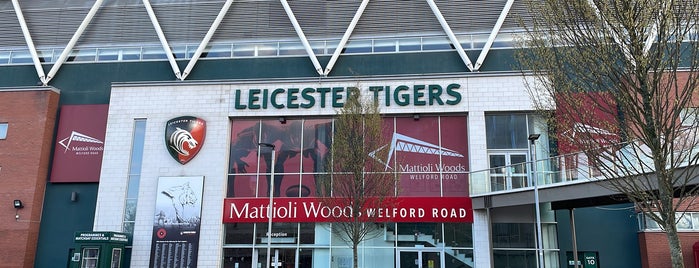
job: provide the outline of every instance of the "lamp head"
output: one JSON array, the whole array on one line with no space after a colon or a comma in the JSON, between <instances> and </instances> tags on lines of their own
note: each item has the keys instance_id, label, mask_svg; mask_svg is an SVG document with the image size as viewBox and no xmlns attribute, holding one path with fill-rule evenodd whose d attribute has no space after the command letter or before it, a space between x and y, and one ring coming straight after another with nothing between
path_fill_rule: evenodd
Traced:
<instances>
[{"instance_id":1,"label":"lamp head","mask_svg":"<svg viewBox=\"0 0 699 268\"><path fill-rule=\"evenodd\" d=\"M23 208L24 207L22 201L17 199L18 200L14 200L13 204L14 208L19 209L19 208Z\"/></svg>"}]
</instances>

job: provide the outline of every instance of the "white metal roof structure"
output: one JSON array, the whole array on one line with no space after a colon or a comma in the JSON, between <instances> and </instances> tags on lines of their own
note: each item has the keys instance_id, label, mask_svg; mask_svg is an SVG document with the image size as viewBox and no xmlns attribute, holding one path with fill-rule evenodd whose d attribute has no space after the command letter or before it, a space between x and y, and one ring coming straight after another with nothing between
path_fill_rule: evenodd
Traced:
<instances>
[{"instance_id":1,"label":"white metal roof structure","mask_svg":"<svg viewBox=\"0 0 699 268\"><path fill-rule=\"evenodd\" d=\"M0 20L5 27L0 28L0 50L28 49L41 82L46 86L56 74L64 62L68 61L82 48L127 46L131 45L160 44L177 80L185 80L200 58L210 46L220 43L279 41L298 42L300 50L309 58L319 76L329 76L337 60L352 40L364 38L433 36L447 39L450 49L456 51L468 71L478 71L500 32L517 32L521 18L527 19L526 9L522 3L512 0L485 1L463 0L444 1L426 0L361 0L319 1L313 0L289 1L285 0L257 1L201 1L191 0L167 1L103 0L89 1L71 0L65 1L14 0L0 2ZM175 60L182 59L172 48L185 43L192 47L185 58L189 61L182 71ZM51 48L56 52L49 60L44 59L39 50ZM318 40L330 40L329 49L318 52ZM326 66L321 66L317 53L331 56ZM478 50L478 59L470 59L466 50ZM53 63L47 74L41 66L47 62ZM463 42L477 42L475 46L462 47ZM475 35L481 36L479 40L463 40Z\"/></svg>"}]
</instances>

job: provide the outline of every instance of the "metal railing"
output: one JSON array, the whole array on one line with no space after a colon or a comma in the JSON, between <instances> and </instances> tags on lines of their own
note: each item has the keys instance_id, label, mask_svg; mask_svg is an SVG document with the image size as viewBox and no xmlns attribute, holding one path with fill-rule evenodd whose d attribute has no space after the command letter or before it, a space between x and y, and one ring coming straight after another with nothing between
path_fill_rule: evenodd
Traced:
<instances>
[{"instance_id":1,"label":"metal railing","mask_svg":"<svg viewBox=\"0 0 699 268\"><path fill-rule=\"evenodd\" d=\"M530 169L531 161L517 164L492 168L483 170L469 172L470 195L478 195L503 191L512 191L522 189L531 189L534 185L532 179L534 177ZM536 161L536 173L537 182L539 187L556 184L562 184L584 180L588 180L601 175L600 171L590 165L585 154L581 152L542 159Z\"/></svg>"},{"instance_id":2,"label":"metal railing","mask_svg":"<svg viewBox=\"0 0 699 268\"><path fill-rule=\"evenodd\" d=\"M575 183L583 181L598 180L613 177L626 177L655 172L653 158L647 146L634 141L613 145L621 149L614 150L613 156L603 157L599 167L592 164L584 152L579 152L543 159L536 160L536 177L530 170L531 162L522 163L469 172L470 196L506 191L529 190L534 188L532 178L537 178L537 187ZM697 133L697 127L686 128L690 142L684 143L688 138L681 135L677 140L677 149L668 156L675 160L668 163L668 168L688 167L699 164L699 143L693 140Z\"/></svg>"}]
</instances>

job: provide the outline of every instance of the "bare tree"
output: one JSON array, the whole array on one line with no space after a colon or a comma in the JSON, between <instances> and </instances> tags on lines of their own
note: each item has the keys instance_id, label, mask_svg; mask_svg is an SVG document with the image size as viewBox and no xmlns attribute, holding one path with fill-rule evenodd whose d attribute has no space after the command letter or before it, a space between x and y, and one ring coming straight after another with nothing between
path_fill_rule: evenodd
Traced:
<instances>
[{"instance_id":1,"label":"bare tree","mask_svg":"<svg viewBox=\"0 0 699 268\"><path fill-rule=\"evenodd\" d=\"M526 35L519 57L523 70L534 74L529 86L530 93L539 110L550 116L551 123L559 132L571 135L560 135L558 144L569 144L571 149L583 151L600 176L632 202L645 205L639 207L646 216L657 222L667 235L673 267L684 267L681 245L677 232L678 217L694 197L697 175L691 167L697 165L697 131L683 123L696 117L696 110L688 108L697 106L697 78L699 2L695 0L674 1L670 0L642 0L638 1L618 0L527 0L530 14L537 14L526 18Z\"/></svg>"},{"instance_id":2,"label":"bare tree","mask_svg":"<svg viewBox=\"0 0 699 268\"><path fill-rule=\"evenodd\" d=\"M331 173L320 184L321 196L331 197L323 199L325 204L331 207L339 207L346 208L344 214L336 217L335 221L332 225L332 232L352 247L353 255L353 267L358 267L358 247L361 242L381 235L381 229L377 223L377 214L373 215L366 212L373 208L394 206L395 198L397 191L397 176L394 172L386 171L385 164L374 159L386 159L387 150L376 150L386 144L386 136L383 132L383 121L379 111L377 102L363 101L358 91L353 91L337 116L334 125L334 137L330 151L333 158L329 164Z\"/></svg>"}]
</instances>

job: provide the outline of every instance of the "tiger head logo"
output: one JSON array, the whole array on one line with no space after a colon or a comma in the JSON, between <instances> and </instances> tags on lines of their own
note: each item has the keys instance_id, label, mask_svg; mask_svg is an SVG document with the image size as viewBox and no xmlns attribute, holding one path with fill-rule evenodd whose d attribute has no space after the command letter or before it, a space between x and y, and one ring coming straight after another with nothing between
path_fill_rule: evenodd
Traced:
<instances>
[{"instance_id":1,"label":"tiger head logo","mask_svg":"<svg viewBox=\"0 0 699 268\"><path fill-rule=\"evenodd\" d=\"M178 153L185 156L189 156L189 152L185 145L191 149L195 148L199 143L195 140L190 132L177 127L175 131L170 135L170 147Z\"/></svg>"},{"instance_id":2,"label":"tiger head logo","mask_svg":"<svg viewBox=\"0 0 699 268\"><path fill-rule=\"evenodd\" d=\"M199 151L204 141L205 136L206 124L204 120L193 116L183 116L169 120L166 125L165 138L166 146L171 156L177 161L182 164L185 164L191 160Z\"/></svg>"}]
</instances>

